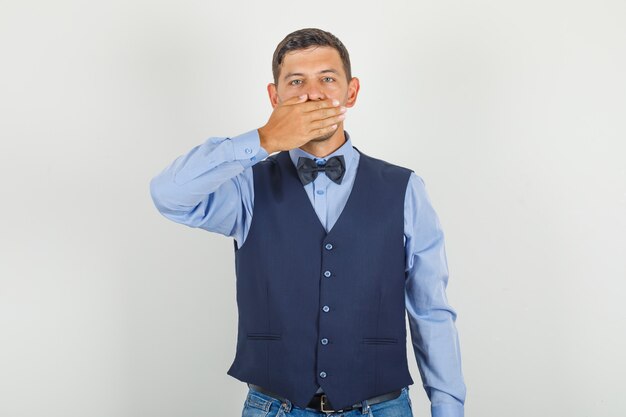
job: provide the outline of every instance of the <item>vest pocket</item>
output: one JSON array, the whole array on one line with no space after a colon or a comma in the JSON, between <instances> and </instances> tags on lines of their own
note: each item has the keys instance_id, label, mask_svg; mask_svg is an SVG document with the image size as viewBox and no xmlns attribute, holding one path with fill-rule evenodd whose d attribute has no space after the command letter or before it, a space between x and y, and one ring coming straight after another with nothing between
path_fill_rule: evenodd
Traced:
<instances>
[{"instance_id":1,"label":"vest pocket","mask_svg":"<svg viewBox=\"0 0 626 417\"><path fill-rule=\"evenodd\" d=\"M281 339L281 334L269 333L247 333L247 339L252 340L277 340Z\"/></svg>"},{"instance_id":2,"label":"vest pocket","mask_svg":"<svg viewBox=\"0 0 626 417\"><path fill-rule=\"evenodd\" d=\"M397 338L381 338L365 337L362 339L362 343L367 344L383 345L392 344L397 344L398 340Z\"/></svg>"}]
</instances>

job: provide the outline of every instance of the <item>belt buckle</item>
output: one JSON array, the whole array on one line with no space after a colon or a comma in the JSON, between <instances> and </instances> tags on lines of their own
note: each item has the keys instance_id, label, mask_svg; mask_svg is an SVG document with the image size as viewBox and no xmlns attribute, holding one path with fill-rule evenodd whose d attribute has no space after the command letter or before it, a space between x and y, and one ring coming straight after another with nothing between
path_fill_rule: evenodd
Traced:
<instances>
[{"instance_id":1,"label":"belt buckle","mask_svg":"<svg viewBox=\"0 0 626 417\"><path fill-rule=\"evenodd\" d=\"M343 410L344 409L339 410L325 409L325 404L327 404L326 397L327 399L327 395L326 394L322 394L321 396L320 403L320 407L321 411L325 413L342 412Z\"/></svg>"}]
</instances>

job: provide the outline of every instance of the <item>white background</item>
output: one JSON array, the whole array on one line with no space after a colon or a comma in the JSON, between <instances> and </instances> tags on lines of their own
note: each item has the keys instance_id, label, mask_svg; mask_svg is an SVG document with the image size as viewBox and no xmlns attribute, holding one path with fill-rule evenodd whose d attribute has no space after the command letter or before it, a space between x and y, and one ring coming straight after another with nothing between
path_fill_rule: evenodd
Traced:
<instances>
[{"instance_id":1,"label":"white background","mask_svg":"<svg viewBox=\"0 0 626 417\"><path fill-rule=\"evenodd\" d=\"M445 231L450 273L448 297L456 311L467 387L466 416L516 416L624 417L626 314L624 308L626 269L626 3L622 1L502 1L293 2L127 1L1 1L0 9L0 417L239 416L248 387L225 373L234 358L237 323L232 239L170 222L155 210L149 195L149 180L174 159L211 136L233 136L263 125L272 111L265 87L271 80L271 56L278 42L290 31L316 26L336 34L348 48L361 88L356 107L349 110L346 125L355 145L369 154L412 169L424 179ZM407 351L415 384L409 387L416 417L430 413L412 350Z\"/></svg>"}]
</instances>

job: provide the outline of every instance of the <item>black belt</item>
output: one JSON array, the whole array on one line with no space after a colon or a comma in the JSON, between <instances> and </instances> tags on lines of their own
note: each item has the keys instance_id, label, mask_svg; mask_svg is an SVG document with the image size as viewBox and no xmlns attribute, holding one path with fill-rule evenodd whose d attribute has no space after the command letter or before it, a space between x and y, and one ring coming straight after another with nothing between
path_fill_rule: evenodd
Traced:
<instances>
[{"instance_id":1,"label":"black belt","mask_svg":"<svg viewBox=\"0 0 626 417\"><path fill-rule=\"evenodd\" d=\"M339 410L335 410L331 409L327 397L326 393L316 393L306 407L317 411L328 413L349 411L355 409L359 409L363 406L361 402L352 405ZM382 402L398 398L402 392L401 390L394 391L367 399L368 406ZM286 402L286 398L281 396L255 384L248 383L248 386L254 390L275 398L282 402Z\"/></svg>"}]
</instances>

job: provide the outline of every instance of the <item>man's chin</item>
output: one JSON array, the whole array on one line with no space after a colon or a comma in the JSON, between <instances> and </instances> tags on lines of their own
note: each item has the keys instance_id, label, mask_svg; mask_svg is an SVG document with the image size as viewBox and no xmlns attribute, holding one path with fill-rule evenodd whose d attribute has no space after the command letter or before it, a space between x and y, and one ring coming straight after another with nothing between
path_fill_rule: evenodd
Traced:
<instances>
[{"instance_id":1,"label":"man's chin","mask_svg":"<svg viewBox=\"0 0 626 417\"><path fill-rule=\"evenodd\" d=\"M336 132L331 132L327 134L322 136L311 139L312 142L322 142L327 140L331 138L335 133Z\"/></svg>"}]
</instances>

